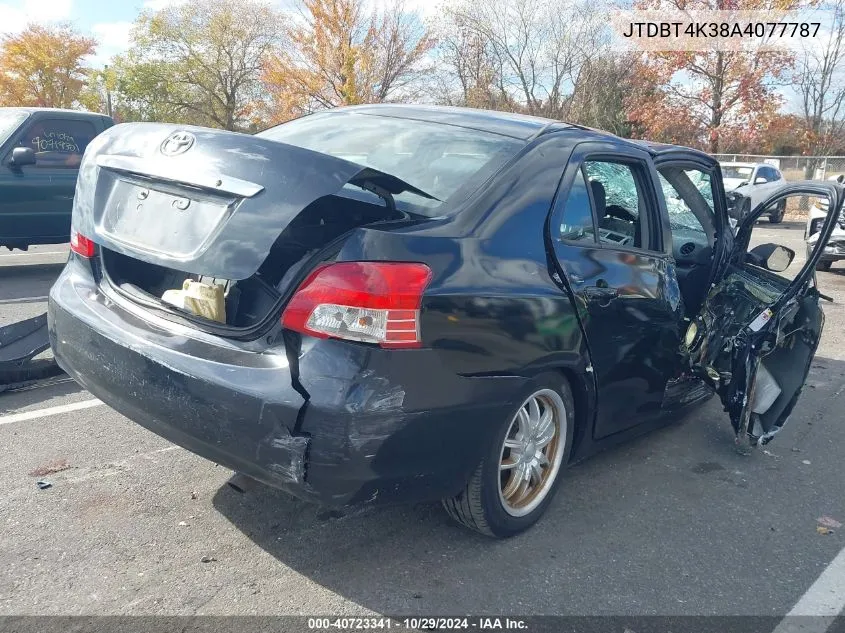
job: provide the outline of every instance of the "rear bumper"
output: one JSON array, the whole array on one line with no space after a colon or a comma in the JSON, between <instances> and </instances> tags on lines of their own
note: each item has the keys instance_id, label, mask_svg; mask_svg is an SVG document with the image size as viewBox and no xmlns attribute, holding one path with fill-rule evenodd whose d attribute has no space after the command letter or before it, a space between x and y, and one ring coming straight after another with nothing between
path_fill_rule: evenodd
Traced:
<instances>
[{"instance_id":1,"label":"rear bumper","mask_svg":"<svg viewBox=\"0 0 845 633\"><path fill-rule=\"evenodd\" d=\"M525 384L520 377L464 378L447 371L434 350L381 350L337 341L306 339L297 361L301 384L309 395L307 399L292 387L291 370L284 347L250 351L249 344L228 342L166 322L159 322L133 305L104 297L83 265L72 259L51 290L48 315L51 344L60 366L90 392L136 423L199 455L304 499L335 507L362 502L418 501L436 499L456 493L468 480L489 439Z\"/></svg>"}]
</instances>

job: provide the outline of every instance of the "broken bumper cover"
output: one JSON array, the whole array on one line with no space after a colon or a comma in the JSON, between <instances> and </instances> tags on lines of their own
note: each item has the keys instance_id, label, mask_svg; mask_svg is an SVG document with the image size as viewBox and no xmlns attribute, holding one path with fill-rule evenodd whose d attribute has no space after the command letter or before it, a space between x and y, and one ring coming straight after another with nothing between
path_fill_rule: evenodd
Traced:
<instances>
[{"instance_id":1,"label":"broken bumper cover","mask_svg":"<svg viewBox=\"0 0 845 633\"><path fill-rule=\"evenodd\" d=\"M831 239L825 247L820 258L823 261L835 261L845 259L845 238L837 240Z\"/></svg>"},{"instance_id":2,"label":"broken bumper cover","mask_svg":"<svg viewBox=\"0 0 845 633\"><path fill-rule=\"evenodd\" d=\"M299 358L300 381L310 396L307 401L291 386L291 375L284 348L258 354L233 344L174 333L172 325L158 328L128 306L118 306L102 295L88 274L72 261L51 289L48 314L51 343L59 364L91 393L136 423L199 455L306 500L332 506L369 502L433 500L454 494L466 484L497 424L510 406L507 396L523 388L524 378L462 378L445 371L436 352L430 350L390 351L335 341L307 339Z\"/></svg>"}]
</instances>

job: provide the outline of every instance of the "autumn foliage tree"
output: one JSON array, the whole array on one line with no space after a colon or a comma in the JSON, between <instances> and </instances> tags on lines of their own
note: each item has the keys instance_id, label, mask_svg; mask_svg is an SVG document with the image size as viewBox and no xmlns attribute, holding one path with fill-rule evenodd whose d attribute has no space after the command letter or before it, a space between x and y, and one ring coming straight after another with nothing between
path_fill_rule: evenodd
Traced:
<instances>
[{"instance_id":1,"label":"autumn foliage tree","mask_svg":"<svg viewBox=\"0 0 845 633\"><path fill-rule=\"evenodd\" d=\"M32 24L19 34L6 37L0 45L0 105L71 108L79 104L80 98L86 87L86 79L89 71L84 64L85 57L94 54L96 43L94 39L78 34L68 25L47 26Z\"/></svg>"},{"instance_id":2,"label":"autumn foliage tree","mask_svg":"<svg viewBox=\"0 0 845 633\"><path fill-rule=\"evenodd\" d=\"M731 142L754 143L758 134L764 130L766 121L774 116L781 105L781 98L775 90L776 86L786 80L795 59L789 53L777 51L716 49L712 50L650 52L647 59L648 82L660 86L659 90L632 104L632 117L646 134L659 140L674 141L677 134L693 137L686 143L698 145L714 154L726 148L726 138ZM793 9L797 0L641 0L636 6L643 9L714 10Z\"/></svg>"},{"instance_id":3,"label":"autumn foliage tree","mask_svg":"<svg viewBox=\"0 0 845 633\"><path fill-rule=\"evenodd\" d=\"M319 109L345 105L414 99L417 95L418 81L424 73L424 57L435 44L416 14L405 10L401 0L397 0L381 11L369 8L363 0L303 0L301 14L289 24L285 32L285 43L279 52L267 59L263 75L264 84L272 98L274 119L282 121Z\"/></svg>"}]
</instances>

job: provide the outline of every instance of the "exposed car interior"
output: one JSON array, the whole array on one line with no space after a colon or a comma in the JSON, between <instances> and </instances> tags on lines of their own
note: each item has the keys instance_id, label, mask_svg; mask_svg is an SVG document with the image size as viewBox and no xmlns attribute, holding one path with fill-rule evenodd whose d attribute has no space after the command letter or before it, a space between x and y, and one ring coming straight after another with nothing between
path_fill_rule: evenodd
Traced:
<instances>
[{"instance_id":1,"label":"exposed car interior","mask_svg":"<svg viewBox=\"0 0 845 633\"><path fill-rule=\"evenodd\" d=\"M789 279L766 269L764 262L757 262L752 249L749 259L741 266L732 268L704 308L702 324L705 331L709 332L707 345L701 344L706 350L707 364L727 378L725 390L738 393L735 399L749 398L750 416L749 432L764 443L776 433L785 420L781 419L794 400L805 379L808 367L819 339L823 316L813 296L800 296L796 301L786 304L780 312L770 316L777 321L777 336L762 342L759 354L761 361L756 373L755 386L751 390L742 375L732 376L737 370L734 358L747 352L743 349L749 345L748 330L756 331L762 327L761 306L774 304L789 285Z\"/></svg>"},{"instance_id":2,"label":"exposed car interior","mask_svg":"<svg viewBox=\"0 0 845 633\"><path fill-rule=\"evenodd\" d=\"M643 247L643 229L641 220L643 216L641 206L643 198L640 194L636 180L630 164L589 160L584 163L584 168L590 187L590 191L597 220L600 242L639 248Z\"/></svg>"}]
</instances>

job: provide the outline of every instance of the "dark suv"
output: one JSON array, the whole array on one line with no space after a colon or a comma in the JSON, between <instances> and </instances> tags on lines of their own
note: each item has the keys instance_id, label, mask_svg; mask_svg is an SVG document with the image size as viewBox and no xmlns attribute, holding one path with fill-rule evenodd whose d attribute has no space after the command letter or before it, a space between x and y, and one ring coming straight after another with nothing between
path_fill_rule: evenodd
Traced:
<instances>
[{"instance_id":1,"label":"dark suv","mask_svg":"<svg viewBox=\"0 0 845 633\"><path fill-rule=\"evenodd\" d=\"M113 124L112 119L104 115L70 110L39 108L0 108L0 239L0 246L26 249L29 245L63 243L69 242L72 204L79 167L85 148L92 139Z\"/></svg>"}]
</instances>

